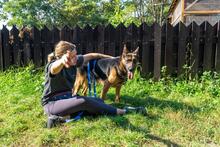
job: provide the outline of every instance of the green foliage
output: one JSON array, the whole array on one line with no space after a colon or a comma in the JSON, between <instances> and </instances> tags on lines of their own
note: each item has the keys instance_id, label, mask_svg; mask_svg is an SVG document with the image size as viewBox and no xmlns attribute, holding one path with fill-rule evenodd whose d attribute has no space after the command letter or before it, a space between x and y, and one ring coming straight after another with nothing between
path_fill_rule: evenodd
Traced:
<instances>
[{"instance_id":1,"label":"green foliage","mask_svg":"<svg viewBox=\"0 0 220 147\"><path fill-rule=\"evenodd\" d=\"M42 92L42 83L44 79L43 69L35 69L31 66L23 68L12 68L4 72L0 72L0 127L0 146L64 146L69 145L88 146L174 146L178 145L183 146L220 146L220 120L219 116L220 112L220 76L216 73L206 72L198 79L186 80L183 78L175 78L169 77L166 73L166 66L162 70L162 77L158 82L151 79L146 79L140 76L137 71L134 79L129 81L122 87L120 104L113 103L115 94L115 90L113 88L109 90L107 102L115 106L122 107L126 105L139 106L141 105L146 107L149 115L145 116L138 114L132 114L121 116L111 116L85 117L78 121L64 124L52 129L45 129L46 116L44 115L40 100ZM98 93L103 86L98 85Z\"/></svg>"},{"instance_id":2,"label":"green foliage","mask_svg":"<svg viewBox=\"0 0 220 147\"><path fill-rule=\"evenodd\" d=\"M41 28L45 25L50 28L54 26L61 27L65 25L72 27L77 24L82 27L88 24L94 27L99 24L103 24L106 25L110 23L115 26L123 22L126 26L132 23L139 25L143 22L151 23L155 21L161 24L165 20L169 6L169 0L161 1L147 1L147 2L140 0L136 1L132 0L125 0L127 1L119 0L92 0L46 0L10 0L8 1L0 1L0 13L0 17L1 21L7 21L9 26L16 25L21 28L24 25L31 26L35 26Z\"/></svg>"}]
</instances>

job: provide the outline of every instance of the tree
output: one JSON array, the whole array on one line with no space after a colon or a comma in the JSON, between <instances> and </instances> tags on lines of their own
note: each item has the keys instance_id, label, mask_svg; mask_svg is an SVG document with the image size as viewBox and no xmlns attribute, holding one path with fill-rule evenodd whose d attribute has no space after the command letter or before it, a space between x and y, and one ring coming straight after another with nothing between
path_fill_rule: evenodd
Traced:
<instances>
[{"instance_id":1,"label":"tree","mask_svg":"<svg viewBox=\"0 0 220 147\"><path fill-rule=\"evenodd\" d=\"M9 20L7 25L11 25L15 24L20 27L24 25L35 26L39 27L40 28L46 25L50 27L54 26L61 26L66 25L73 26L77 24L78 24L82 26L87 23L91 25L104 22L108 20L103 19L99 10L98 4L99 0L92 1L88 0L48 0L12 0L14 1L10 1L2 2L3 6L3 12L0 16L1 20Z\"/></svg>"},{"instance_id":2,"label":"tree","mask_svg":"<svg viewBox=\"0 0 220 147\"><path fill-rule=\"evenodd\" d=\"M99 24L106 24L110 23L116 26L121 23L127 25L133 22L138 25L144 22L152 23L156 21L161 24L163 23L166 17L169 6L170 0L0 0L0 20L7 21L10 26L15 24L19 27L22 27L23 25L30 26L35 26L41 28L45 25L49 27L56 26L61 27L65 25L72 27L77 24L82 27L88 24L92 26Z\"/></svg>"}]
</instances>

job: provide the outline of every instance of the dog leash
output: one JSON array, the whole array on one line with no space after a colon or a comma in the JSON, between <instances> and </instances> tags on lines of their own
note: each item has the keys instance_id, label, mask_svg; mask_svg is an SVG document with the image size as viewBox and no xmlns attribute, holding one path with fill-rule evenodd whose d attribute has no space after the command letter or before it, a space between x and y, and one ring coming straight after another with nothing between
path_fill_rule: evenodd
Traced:
<instances>
[{"instance_id":1,"label":"dog leash","mask_svg":"<svg viewBox=\"0 0 220 147\"><path fill-rule=\"evenodd\" d=\"M95 76L93 76L94 82L94 88L93 86L94 90L94 97L96 97L96 81ZM95 70L96 61L95 59L93 63L93 67Z\"/></svg>"},{"instance_id":2,"label":"dog leash","mask_svg":"<svg viewBox=\"0 0 220 147\"><path fill-rule=\"evenodd\" d=\"M87 77L88 81L89 93L90 98L92 96L91 91L91 85L90 72L90 62L88 62L87 69Z\"/></svg>"},{"instance_id":3,"label":"dog leash","mask_svg":"<svg viewBox=\"0 0 220 147\"><path fill-rule=\"evenodd\" d=\"M92 90L91 85L91 76L90 71L91 73L91 68L90 67L93 62L93 68L95 68L96 62L96 60L90 60L92 61L88 62L87 70L88 74L87 73L88 77L87 75L88 82L89 92L89 96L92 97L92 95L91 88ZM94 97L96 97L97 96L96 91L96 83L95 76L93 76L93 80L94 84L93 82Z\"/></svg>"},{"instance_id":4,"label":"dog leash","mask_svg":"<svg viewBox=\"0 0 220 147\"><path fill-rule=\"evenodd\" d=\"M91 62L91 65L93 62L93 68L95 68L96 62L96 60L92 60L92 61L89 62L88 63L88 68L87 66L88 73L88 75L87 79L88 77L89 92L89 96L92 97L91 88L91 77L90 70L91 72L90 67L90 62ZM68 123L70 122L79 120L82 116L83 115L83 111L82 111L78 113L77 116L74 117L69 119L66 119L65 122ZM94 90L94 97L96 97L96 86L95 75L94 77L94 86L93 84L94 88L93 86Z\"/></svg>"},{"instance_id":5,"label":"dog leash","mask_svg":"<svg viewBox=\"0 0 220 147\"><path fill-rule=\"evenodd\" d=\"M79 120L82 116L83 115L83 111L82 111L78 113L77 116L74 117L69 119L66 119L65 122L68 123L70 122Z\"/></svg>"}]
</instances>

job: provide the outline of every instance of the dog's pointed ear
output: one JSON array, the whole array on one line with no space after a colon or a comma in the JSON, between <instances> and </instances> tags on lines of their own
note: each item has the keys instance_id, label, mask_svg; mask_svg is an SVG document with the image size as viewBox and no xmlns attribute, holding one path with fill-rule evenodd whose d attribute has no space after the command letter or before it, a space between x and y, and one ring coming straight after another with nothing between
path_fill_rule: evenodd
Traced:
<instances>
[{"instance_id":1,"label":"dog's pointed ear","mask_svg":"<svg viewBox=\"0 0 220 147\"><path fill-rule=\"evenodd\" d=\"M126 46L126 44L124 44L123 50L123 54L127 54L129 52Z\"/></svg>"},{"instance_id":2,"label":"dog's pointed ear","mask_svg":"<svg viewBox=\"0 0 220 147\"><path fill-rule=\"evenodd\" d=\"M138 54L139 50L139 48L138 46L134 52L132 53L137 54Z\"/></svg>"}]
</instances>

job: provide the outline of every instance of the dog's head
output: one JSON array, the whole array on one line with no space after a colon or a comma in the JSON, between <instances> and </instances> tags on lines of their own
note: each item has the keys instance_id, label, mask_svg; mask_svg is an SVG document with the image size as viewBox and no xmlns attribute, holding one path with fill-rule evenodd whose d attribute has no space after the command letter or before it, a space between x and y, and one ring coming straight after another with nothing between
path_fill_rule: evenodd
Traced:
<instances>
[{"instance_id":1,"label":"dog's head","mask_svg":"<svg viewBox=\"0 0 220 147\"><path fill-rule=\"evenodd\" d=\"M121 61L124 66L125 67L127 71L127 75L128 79L133 79L134 71L135 71L138 60L138 55L139 47L136 48L133 52L129 52L129 51L126 46L127 45L124 45L123 52L121 57Z\"/></svg>"}]
</instances>

